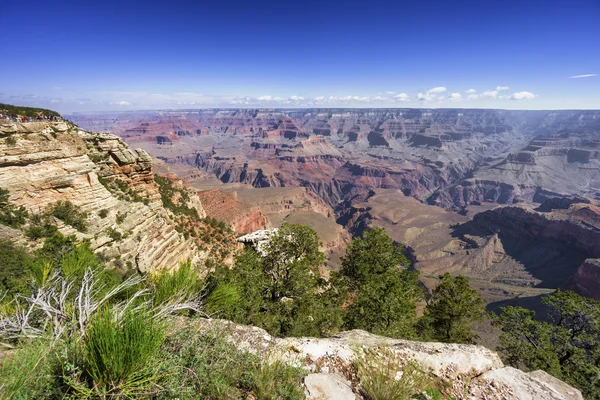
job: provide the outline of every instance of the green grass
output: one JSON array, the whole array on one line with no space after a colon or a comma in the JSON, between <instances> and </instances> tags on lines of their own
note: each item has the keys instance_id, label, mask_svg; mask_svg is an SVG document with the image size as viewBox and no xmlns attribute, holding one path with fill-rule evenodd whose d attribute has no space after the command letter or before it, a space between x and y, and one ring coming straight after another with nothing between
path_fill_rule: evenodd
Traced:
<instances>
[{"instance_id":1,"label":"green grass","mask_svg":"<svg viewBox=\"0 0 600 400\"><path fill-rule=\"evenodd\" d=\"M104 395L133 395L144 392L147 388L156 379L147 368L156 355L164 339L164 327L155 321L149 313L142 310L127 310L121 318L109 310L103 310L98 313L91 322L84 337L86 371L93 381L93 389Z\"/></svg>"},{"instance_id":2,"label":"green grass","mask_svg":"<svg viewBox=\"0 0 600 400\"><path fill-rule=\"evenodd\" d=\"M431 379L416 362L412 361L404 364L393 351L388 349L383 350L379 349L367 349L357 362L361 393L366 400L409 400L421 395L432 383ZM398 371L402 371L401 376L398 378Z\"/></svg>"},{"instance_id":3,"label":"green grass","mask_svg":"<svg viewBox=\"0 0 600 400\"><path fill-rule=\"evenodd\" d=\"M178 297L189 298L197 296L201 290L202 284L198 271L193 265L190 260L180 263L178 269L173 271L162 270L151 278L154 288L154 304L158 305L168 301L171 297Z\"/></svg>"},{"instance_id":4,"label":"green grass","mask_svg":"<svg viewBox=\"0 0 600 400\"><path fill-rule=\"evenodd\" d=\"M2 362L0 370L0 399L28 399L47 398L53 390L55 383L54 373L55 373L57 361L55 348L56 344L46 340L39 339L22 343L20 348L6 356L6 359Z\"/></svg>"},{"instance_id":5,"label":"green grass","mask_svg":"<svg viewBox=\"0 0 600 400\"><path fill-rule=\"evenodd\" d=\"M304 392L301 386L302 377L307 372L279 363L267 364L257 356L239 350L232 344L226 342L220 332L197 332L182 330L166 340L161 353L161 371L164 377L159 384L167 389L157 397L161 399L205 399L212 400L253 398L259 400L295 400L304 398Z\"/></svg>"}]
</instances>

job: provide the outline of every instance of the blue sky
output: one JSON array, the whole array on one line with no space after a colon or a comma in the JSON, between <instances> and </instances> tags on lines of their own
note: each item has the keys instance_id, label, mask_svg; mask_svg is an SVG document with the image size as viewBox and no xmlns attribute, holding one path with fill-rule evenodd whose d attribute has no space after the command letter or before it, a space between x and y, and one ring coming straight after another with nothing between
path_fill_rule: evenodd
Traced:
<instances>
[{"instance_id":1,"label":"blue sky","mask_svg":"<svg viewBox=\"0 0 600 400\"><path fill-rule=\"evenodd\" d=\"M220 107L473 107L527 109L600 108L600 0L517 0L325 1L179 1L148 2L118 1L56 1L2 0L0 4L0 102L49 107L63 112L82 111Z\"/></svg>"}]
</instances>

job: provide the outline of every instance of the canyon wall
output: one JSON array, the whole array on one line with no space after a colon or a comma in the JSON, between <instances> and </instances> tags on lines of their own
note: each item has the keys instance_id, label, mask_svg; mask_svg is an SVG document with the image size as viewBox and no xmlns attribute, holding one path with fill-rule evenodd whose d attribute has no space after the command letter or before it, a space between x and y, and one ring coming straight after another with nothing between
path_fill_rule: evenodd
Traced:
<instances>
[{"instance_id":1,"label":"canyon wall","mask_svg":"<svg viewBox=\"0 0 600 400\"><path fill-rule=\"evenodd\" d=\"M67 235L73 234L82 239L89 239L92 248L109 259L142 271L176 267L179 262L188 259L198 262L204 259L205 255L191 239L187 239L175 229L170 212L163 207L157 187L153 179L151 158L144 150L131 150L121 139L114 135L88 133L64 122L28 123L17 124L3 121L0 125L0 170L0 187L9 190L11 203L24 207L30 214L41 213L57 201L70 201L87 213L87 232L82 233L56 219L60 232ZM0 225L0 234L13 237L22 243L37 246L41 245L24 238L22 232ZM109 190L102 182L119 180L122 190ZM114 230L121 234L121 240L114 240Z\"/></svg>"}]
</instances>

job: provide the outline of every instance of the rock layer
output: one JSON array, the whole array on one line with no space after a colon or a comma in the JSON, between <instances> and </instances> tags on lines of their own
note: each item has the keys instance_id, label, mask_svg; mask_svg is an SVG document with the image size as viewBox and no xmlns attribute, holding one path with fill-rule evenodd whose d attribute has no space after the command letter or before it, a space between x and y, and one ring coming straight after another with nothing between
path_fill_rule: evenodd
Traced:
<instances>
[{"instance_id":1,"label":"rock layer","mask_svg":"<svg viewBox=\"0 0 600 400\"><path fill-rule=\"evenodd\" d=\"M93 249L107 257L146 271L162 268L174 268L181 261L189 258L196 262L204 258L204 253L198 249L194 242L186 239L175 230L168 213L162 206L156 185L153 180L151 158L142 150L133 151L117 136L106 134L92 134L62 123L46 123L0 124L0 136L10 134L17 143L11 144L5 139L0 142L0 187L10 190L10 202L23 206L31 213L43 212L48 206L57 201L70 201L88 213L88 232L81 233L57 220L61 232L89 239ZM120 180L143 201L128 201L113 193L100 183L99 178ZM109 228L120 232L124 238L114 241L109 234ZM108 215L103 219L97 214L105 209ZM116 218L117 214L122 215L120 223Z\"/></svg>"}]
</instances>

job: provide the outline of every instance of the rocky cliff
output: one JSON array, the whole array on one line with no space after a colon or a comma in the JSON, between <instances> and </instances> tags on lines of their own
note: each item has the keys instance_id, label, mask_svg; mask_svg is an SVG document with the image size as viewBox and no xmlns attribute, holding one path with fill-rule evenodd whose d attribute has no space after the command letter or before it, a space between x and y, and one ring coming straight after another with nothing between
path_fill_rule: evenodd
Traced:
<instances>
[{"instance_id":1,"label":"rocky cliff","mask_svg":"<svg viewBox=\"0 0 600 400\"><path fill-rule=\"evenodd\" d=\"M409 361L415 362L436 380L445 384L447 395L462 399L506 400L510 399L529 400L545 399L560 400L583 400L581 393L576 389L542 371L536 371L528 373L504 365L497 354L481 346L418 342L381 337L358 330L341 333L330 338L275 338L260 328L235 324L229 321L212 319L191 321L181 320L182 329L193 329L198 332L205 331L216 332L239 348L263 356L270 362L279 360L294 366L306 369L309 373L304 380L308 399L332 399L349 400L362 398L357 389L356 360L366 353L395 358L399 374Z\"/></svg>"},{"instance_id":2,"label":"rocky cliff","mask_svg":"<svg viewBox=\"0 0 600 400\"><path fill-rule=\"evenodd\" d=\"M90 240L92 248L120 266L134 267L144 272L159 268L173 268L181 261L189 258L196 262L205 258L205 252L201 251L194 241L176 230L172 214L163 207L153 176L151 159L144 150L131 150L119 137L108 134L96 134L83 131L77 127L63 122L25 123L0 122L0 172L0 187L10 191L10 202L23 207L31 214L41 213L57 201L70 201L87 213L87 230L84 234L56 219L60 232L74 235ZM32 242L24 239L23 232L0 225L0 235L13 237L25 244Z\"/></svg>"}]
</instances>

